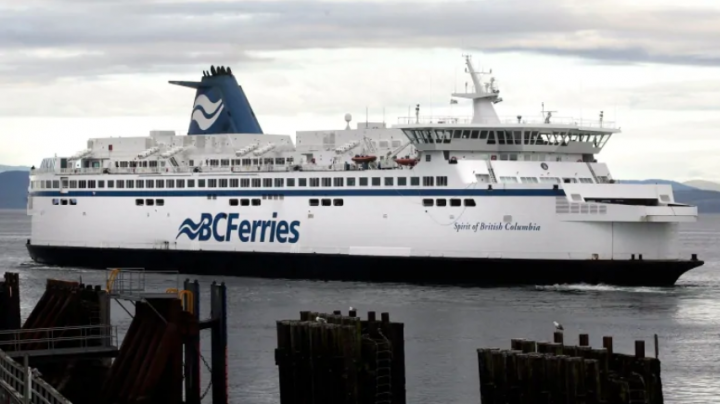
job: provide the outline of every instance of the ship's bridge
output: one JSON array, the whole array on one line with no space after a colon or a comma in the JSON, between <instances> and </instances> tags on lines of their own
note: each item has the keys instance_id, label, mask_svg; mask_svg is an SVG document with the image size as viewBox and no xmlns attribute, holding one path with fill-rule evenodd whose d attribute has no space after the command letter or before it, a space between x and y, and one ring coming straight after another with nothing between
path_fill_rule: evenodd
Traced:
<instances>
[{"instance_id":1,"label":"ship's bridge","mask_svg":"<svg viewBox=\"0 0 720 404\"><path fill-rule=\"evenodd\" d=\"M621 131L609 123L575 120L571 118L550 123L525 121L519 118L514 121L504 120L499 123L470 123L460 118L415 118L415 122L396 125L394 127L403 131L415 148L421 151L443 151L524 152L592 155L600 152L612 135Z\"/></svg>"}]
</instances>

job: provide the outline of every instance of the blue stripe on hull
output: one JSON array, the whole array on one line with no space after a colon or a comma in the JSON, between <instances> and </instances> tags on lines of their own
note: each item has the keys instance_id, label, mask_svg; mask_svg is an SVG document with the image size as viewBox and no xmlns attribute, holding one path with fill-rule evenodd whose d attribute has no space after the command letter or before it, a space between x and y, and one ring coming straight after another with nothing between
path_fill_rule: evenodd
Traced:
<instances>
[{"instance_id":1,"label":"blue stripe on hull","mask_svg":"<svg viewBox=\"0 0 720 404\"><path fill-rule=\"evenodd\" d=\"M348 189L310 189L306 190L286 189L281 190L275 189L256 189L250 190L234 189L230 190L224 189L163 190L152 189L154 190L126 190L120 191L96 190L70 191L64 194L57 191L32 191L31 196L62 197L83 197L87 196L106 197L205 197L209 194L228 197L258 197L264 195L282 195L286 197L330 197L335 196L339 197L362 196L368 197L393 196L399 197L408 196L430 196L434 197L443 196L447 197L460 196L487 197L491 196L502 197L536 197L565 196L565 192L560 189L556 190L548 189L497 189L493 190L481 189Z\"/></svg>"}]
</instances>

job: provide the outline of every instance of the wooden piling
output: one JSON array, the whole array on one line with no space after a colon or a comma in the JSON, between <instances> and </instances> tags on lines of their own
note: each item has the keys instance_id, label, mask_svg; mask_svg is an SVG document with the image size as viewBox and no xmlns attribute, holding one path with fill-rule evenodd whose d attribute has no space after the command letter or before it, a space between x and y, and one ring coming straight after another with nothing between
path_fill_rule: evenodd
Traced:
<instances>
[{"instance_id":1,"label":"wooden piling","mask_svg":"<svg viewBox=\"0 0 720 404\"><path fill-rule=\"evenodd\" d=\"M276 323L278 334L275 356L280 378L280 403L348 403L359 404L381 402L391 404L405 404L404 327L402 323L391 322L389 313L381 313L381 321L377 321L375 312L368 312L368 320L361 320L352 309L349 316L343 316L336 311L331 314L304 311L300 313L300 320L283 320Z\"/></svg>"},{"instance_id":2,"label":"wooden piling","mask_svg":"<svg viewBox=\"0 0 720 404\"><path fill-rule=\"evenodd\" d=\"M634 355L629 355L613 353L612 337L603 337L604 348L594 349L589 346L589 335L581 334L578 341L580 346L565 346L560 343L537 342L520 338L511 339L509 351L495 348L478 349L478 373L480 380L480 396L482 404L493 403L548 404L552 403L575 404L628 403L641 402L645 404L663 404L662 385L660 374L660 361L656 358L645 358L644 341L636 341ZM556 332L554 340L559 340Z\"/></svg>"}]
</instances>

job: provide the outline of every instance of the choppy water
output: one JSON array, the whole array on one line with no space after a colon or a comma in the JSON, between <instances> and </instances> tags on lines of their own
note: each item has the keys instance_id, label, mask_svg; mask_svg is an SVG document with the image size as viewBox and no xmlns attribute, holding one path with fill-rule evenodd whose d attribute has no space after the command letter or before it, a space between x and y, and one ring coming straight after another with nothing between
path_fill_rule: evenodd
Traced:
<instances>
[{"instance_id":1,"label":"choppy water","mask_svg":"<svg viewBox=\"0 0 720 404\"><path fill-rule=\"evenodd\" d=\"M702 216L698 223L683 224L681 234L685 254L697 253L707 264L681 277L677 286L669 288L628 288L576 285L490 289L377 284L198 277L205 293L211 280L225 281L228 286L230 313L229 377L232 403L278 403L278 376L273 351L276 345L275 320L297 318L300 310L327 311L356 307L363 313L369 310L390 312L392 320L405 322L408 403L479 403L479 386L475 349L481 347L509 347L510 338L550 339L553 331L552 321L556 320L565 326L566 341L574 341L578 333L589 333L592 346L601 346L602 335L613 335L617 352L632 353L634 339L644 339L651 355L653 334L659 334L665 397L668 403L708 403L720 401L720 250L720 216ZM31 263L23 244L29 235L29 220L23 211L0 211L0 271L20 272L24 317L43 293L47 277L75 280L81 277L85 283L104 284L106 274L96 271L48 268ZM155 292L174 286L178 279L153 277L149 285ZM129 318L119 306L113 306L113 317L121 332L128 328ZM207 299L202 299L203 317L209 311Z\"/></svg>"}]
</instances>

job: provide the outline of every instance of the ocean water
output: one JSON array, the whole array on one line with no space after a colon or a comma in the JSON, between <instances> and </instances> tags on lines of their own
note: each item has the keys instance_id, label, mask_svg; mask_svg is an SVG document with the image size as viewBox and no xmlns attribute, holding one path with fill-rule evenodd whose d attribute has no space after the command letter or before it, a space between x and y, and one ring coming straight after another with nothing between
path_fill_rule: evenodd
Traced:
<instances>
[{"instance_id":1,"label":"ocean water","mask_svg":"<svg viewBox=\"0 0 720 404\"><path fill-rule=\"evenodd\" d=\"M623 288L608 286L560 285L544 287L489 288L433 287L407 285L196 277L202 284L201 308L204 318L208 316L207 292L213 279L228 284L229 322L229 384L232 403L279 403L278 375L274 360L276 341L275 324L277 320L297 318L301 310L324 311L357 309L364 315L369 310L389 312L393 321L405 322L407 395L409 403L479 403L479 385L475 349L482 347L509 348L510 338L551 340L554 320L564 325L566 342L577 342L577 334L589 333L591 345L600 347L603 335L613 335L616 352L632 353L635 339L645 339L648 356L653 354L653 335L658 334L665 402L686 404L719 402L720 393L720 215L706 215L697 222L681 225L681 235L684 254L697 253L706 264L684 275L674 288ZM27 316L43 292L47 277L71 280L82 279L85 283L104 285L106 274L101 271L50 268L31 263L24 245L29 235L29 220L23 211L0 211L0 271L20 272L23 316ZM149 277L148 290L163 291L185 279L167 275ZM113 319L122 335L131 320L116 302L113 307ZM209 362L209 334L204 336L203 351ZM203 385L209 381L208 374L203 374Z\"/></svg>"}]
</instances>

